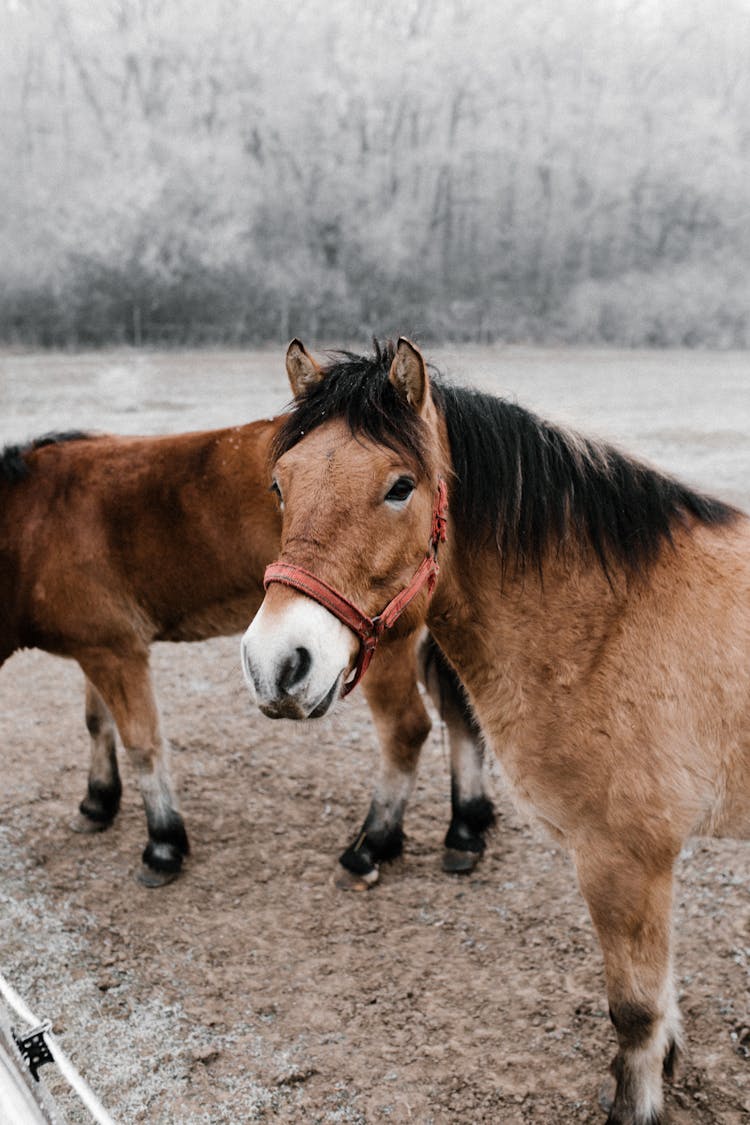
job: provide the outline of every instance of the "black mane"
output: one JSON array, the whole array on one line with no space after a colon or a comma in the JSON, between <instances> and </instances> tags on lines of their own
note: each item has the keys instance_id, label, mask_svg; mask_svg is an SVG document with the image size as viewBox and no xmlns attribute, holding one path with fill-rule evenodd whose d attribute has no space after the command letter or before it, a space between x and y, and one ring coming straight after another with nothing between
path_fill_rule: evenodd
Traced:
<instances>
[{"instance_id":1,"label":"black mane","mask_svg":"<svg viewBox=\"0 0 750 1125\"><path fill-rule=\"evenodd\" d=\"M451 521L470 544L496 539L504 571L540 570L551 546L562 550L573 544L589 546L607 576L616 565L631 573L645 570L671 538L674 528L692 519L707 525L728 524L739 514L735 508L697 491L606 444L593 441L546 422L520 406L489 394L449 385L432 369L431 386L434 402L445 420L450 441L454 476L450 486ZM427 437L424 424L395 392L387 377L395 351L392 342L381 345L375 342L375 355L361 358L350 353L336 353L325 370L327 376L295 402L275 441L272 456L276 459L312 430L331 418L342 418L354 434L405 454L427 468Z\"/></svg>"},{"instance_id":2,"label":"black mane","mask_svg":"<svg viewBox=\"0 0 750 1125\"><path fill-rule=\"evenodd\" d=\"M26 478L30 471L25 459L28 454L40 448L55 444L86 439L92 435L82 431L71 430L63 432L45 434L23 445L14 444L5 446L0 453L0 478L12 484Z\"/></svg>"}]
</instances>

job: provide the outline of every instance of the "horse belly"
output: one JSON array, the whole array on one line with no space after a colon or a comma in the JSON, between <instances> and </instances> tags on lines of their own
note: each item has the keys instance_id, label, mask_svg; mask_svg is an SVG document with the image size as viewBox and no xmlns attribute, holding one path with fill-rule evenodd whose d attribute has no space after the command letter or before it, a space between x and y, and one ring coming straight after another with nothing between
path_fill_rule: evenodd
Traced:
<instances>
[{"instance_id":1,"label":"horse belly","mask_svg":"<svg viewBox=\"0 0 750 1125\"><path fill-rule=\"evenodd\" d=\"M154 639L161 641L179 642L207 640L213 637L234 635L244 631L257 612L263 599L263 589L259 587L250 593L234 599L196 608L183 616L163 621Z\"/></svg>"}]
</instances>

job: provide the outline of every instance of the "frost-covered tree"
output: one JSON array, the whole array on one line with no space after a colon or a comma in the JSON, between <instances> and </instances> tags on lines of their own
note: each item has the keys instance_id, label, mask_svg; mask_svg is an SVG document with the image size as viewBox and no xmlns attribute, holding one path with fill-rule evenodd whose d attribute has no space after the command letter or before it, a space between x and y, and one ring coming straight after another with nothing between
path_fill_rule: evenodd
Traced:
<instances>
[{"instance_id":1,"label":"frost-covered tree","mask_svg":"<svg viewBox=\"0 0 750 1125\"><path fill-rule=\"evenodd\" d=\"M0 130L5 174L0 180L0 335L47 341L273 339L299 333L334 339L403 329L434 338L603 339L627 343L750 343L748 184L750 176L749 0L660 0L553 0L327 0L326 5L308 0L217 0L205 5L173 0L0 0Z\"/></svg>"}]
</instances>

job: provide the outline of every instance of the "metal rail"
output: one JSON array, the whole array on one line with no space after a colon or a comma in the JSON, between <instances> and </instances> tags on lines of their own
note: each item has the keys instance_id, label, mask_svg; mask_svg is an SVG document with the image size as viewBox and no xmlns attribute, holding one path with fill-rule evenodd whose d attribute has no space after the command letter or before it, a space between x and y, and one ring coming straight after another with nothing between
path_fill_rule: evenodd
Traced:
<instances>
[{"instance_id":1,"label":"metal rail","mask_svg":"<svg viewBox=\"0 0 750 1125\"><path fill-rule=\"evenodd\" d=\"M98 1125L115 1125L114 1121L67 1057L52 1032L49 1020L42 1024L0 972L0 993L8 1006L33 1029L25 1038L35 1040L35 1050L38 1052L45 1047L51 1059ZM28 1088L23 1083L11 1055L0 1053L0 1108L3 1112L2 1120L12 1121L14 1125L36 1125L47 1121ZM44 1056L36 1065L42 1065L44 1061L51 1061ZM10 1075L11 1068L16 1071L15 1079ZM7 1108L4 1100L6 1096L9 1100Z\"/></svg>"}]
</instances>

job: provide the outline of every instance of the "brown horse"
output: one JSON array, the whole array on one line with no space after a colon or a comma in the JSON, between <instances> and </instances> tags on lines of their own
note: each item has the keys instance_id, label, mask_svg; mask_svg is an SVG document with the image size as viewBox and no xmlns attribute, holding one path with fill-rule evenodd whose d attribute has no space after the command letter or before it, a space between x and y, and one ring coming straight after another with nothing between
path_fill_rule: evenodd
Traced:
<instances>
[{"instance_id":1,"label":"brown horse","mask_svg":"<svg viewBox=\"0 0 750 1125\"><path fill-rule=\"evenodd\" d=\"M280 562L269 570L266 600L242 641L245 674L264 712L303 717L331 706L365 643L399 615L393 632L401 638L426 622L464 682L485 736L497 754L518 799L569 849L603 950L611 1017L617 1033L616 1090L608 1121L642 1125L662 1119L662 1073L671 1074L681 1033L670 962L673 862L690 833L750 836L750 522L746 516L611 448L544 423L518 406L430 378L419 351L404 338L367 359L347 355L321 369L296 340L290 347L287 366L297 403L274 441L274 485L284 504ZM278 674L293 652L299 674L290 683ZM443 490L448 489L447 541L442 545Z\"/></svg>"},{"instance_id":2,"label":"brown horse","mask_svg":"<svg viewBox=\"0 0 750 1125\"><path fill-rule=\"evenodd\" d=\"M121 792L115 745L115 724L136 770L146 810L149 837L139 878L151 887L170 880L179 870L189 845L169 774L149 667L149 647L154 640L187 641L240 632L263 600L263 570L278 551L280 523L276 501L269 492L268 450L280 423L263 421L219 431L156 437L89 436L79 433L48 436L23 447L8 447L0 456L0 666L17 648L34 647L77 660L86 675L86 723L91 736L91 761L87 792L74 827L83 832L105 829L117 814ZM341 857L340 883L357 887L373 884L380 864L401 852L403 813L430 723L416 684L415 638L405 638L386 659L377 661L365 688L382 745L381 773L364 826ZM483 851L485 831L492 821L492 805L483 788L481 749L461 687L431 645L430 688L444 699L453 759L453 814L446 841L443 866L454 871L470 870Z\"/></svg>"}]
</instances>

